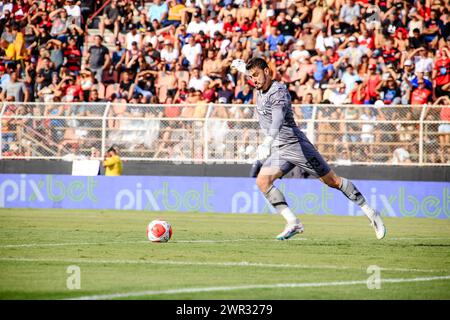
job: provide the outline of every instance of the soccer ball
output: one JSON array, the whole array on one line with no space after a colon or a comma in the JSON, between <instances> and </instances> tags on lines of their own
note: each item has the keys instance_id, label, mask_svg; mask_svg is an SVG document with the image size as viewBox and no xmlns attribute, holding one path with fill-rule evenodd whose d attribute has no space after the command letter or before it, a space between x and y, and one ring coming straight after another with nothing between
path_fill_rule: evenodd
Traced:
<instances>
[{"instance_id":1,"label":"soccer ball","mask_svg":"<svg viewBox=\"0 0 450 320\"><path fill-rule=\"evenodd\" d=\"M154 220L149 223L149 224L147 228L147 239L153 242L168 242L172 235L172 228L169 222L161 220Z\"/></svg>"}]
</instances>

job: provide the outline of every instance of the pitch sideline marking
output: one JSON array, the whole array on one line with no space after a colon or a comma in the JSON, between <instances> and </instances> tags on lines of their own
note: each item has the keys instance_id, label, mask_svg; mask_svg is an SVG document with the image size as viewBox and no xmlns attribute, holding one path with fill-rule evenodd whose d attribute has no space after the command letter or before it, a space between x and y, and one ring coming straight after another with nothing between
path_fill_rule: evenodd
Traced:
<instances>
[{"instance_id":1,"label":"pitch sideline marking","mask_svg":"<svg viewBox=\"0 0 450 320\"><path fill-rule=\"evenodd\" d=\"M120 244L128 244L143 243L147 243L150 241L109 241L107 242L85 242L57 243L39 243L17 244L0 245L0 249L5 248L35 247L69 246L84 245L97 245ZM247 242L257 241L261 242L266 241L275 242L279 242L279 240L273 239L255 239L250 238L246 239L233 239L211 240L172 240L171 243L217 243L238 242L242 242L249 241ZM450 240L450 238L439 237L419 238L390 238L387 240ZM301 237L299 238L289 239L289 242L294 241L305 241L309 239Z\"/></svg>"},{"instance_id":2,"label":"pitch sideline marking","mask_svg":"<svg viewBox=\"0 0 450 320\"><path fill-rule=\"evenodd\" d=\"M91 260L83 259L65 259L17 258L0 257L0 261L9 262L50 262L71 263L104 264L139 264L162 265L176 265L205 266L228 267L249 267L272 268L282 268L305 269L316 269L361 270L366 270L363 268L349 266L323 265L290 264L270 264L255 262L248 262L244 261L240 262L209 262L187 261L176 261L164 260L160 261L154 260L103 260L89 259ZM432 270L420 269L398 268L380 268L380 270L386 271L409 272L448 272L448 270Z\"/></svg>"},{"instance_id":3,"label":"pitch sideline marking","mask_svg":"<svg viewBox=\"0 0 450 320\"><path fill-rule=\"evenodd\" d=\"M228 286L214 287L192 288L177 289L154 291L147 291L99 295L83 296L69 299L67 300L101 300L144 296L155 295L166 295L184 293L197 293L204 292L227 291L231 291L255 289L293 288L306 287L346 286L351 285L367 284L367 280L358 280L354 281L341 281L327 282L305 283L280 283L276 284L254 285ZM397 283L420 282L443 280L450 280L450 275L445 276L428 277L410 278L401 278L381 279L381 283Z\"/></svg>"},{"instance_id":4,"label":"pitch sideline marking","mask_svg":"<svg viewBox=\"0 0 450 320\"><path fill-rule=\"evenodd\" d=\"M0 245L0 248L9 248L32 247L41 247L64 246L84 245L123 244L148 243L150 241L109 241L107 242L96 242L88 243L90 242L66 243L38 243L18 244ZM231 242L260 241L264 241L279 242L279 240L273 239L234 239L212 240L174 240L169 243L222 243ZM305 238L299 238L295 239L291 239L288 241L303 241L308 240Z\"/></svg>"}]
</instances>

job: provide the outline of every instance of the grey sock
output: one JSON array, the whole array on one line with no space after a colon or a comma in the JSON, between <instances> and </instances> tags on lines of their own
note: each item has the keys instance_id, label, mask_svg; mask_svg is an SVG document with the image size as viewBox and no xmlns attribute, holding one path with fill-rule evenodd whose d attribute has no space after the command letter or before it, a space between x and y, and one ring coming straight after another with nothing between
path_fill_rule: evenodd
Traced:
<instances>
[{"instance_id":1,"label":"grey sock","mask_svg":"<svg viewBox=\"0 0 450 320\"><path fill-rule=\"evenodd\" d=\"M266 193L264 193L265 198L270 202L275 209L279 212L288 206L285 199L284 195L274 186L272 185Z\"/></svg>"},{"instance_id":2,"label":"grey sock","mask_svg":"<svg viewBox=\"0 0 450 320\"><path fill-rule=\"evenodd\" d=\"M364 197L351 181L345 178L340 178L342 179L342 183L340 187L339 188L347 198L355 203L360 207L366 204L367 204L366 200Z\"/></svg>"}]
</instances>

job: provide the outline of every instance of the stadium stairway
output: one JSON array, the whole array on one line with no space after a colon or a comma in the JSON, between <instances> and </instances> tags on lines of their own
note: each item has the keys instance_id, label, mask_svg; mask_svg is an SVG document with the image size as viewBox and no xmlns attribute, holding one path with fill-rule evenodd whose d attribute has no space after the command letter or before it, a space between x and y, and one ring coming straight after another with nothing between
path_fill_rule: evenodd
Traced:
<instances>
[{"instance_id":1,"label":"stadium stairway","mask_svg":"<svg viewBox=\"0 0 450 320\"><path fill-rule=\"evenodd\" d=\"M95 39L94 39L96 35L100 34L99 29L97 28L89 28L85 43L81 67L84 68L86 61L86 57L89 47L95 44ZM115 49L115 41L114 36L112 31L108 29L105 29L104 36L104 44L112 53ZM125 42L125 33L119 32L119 40L123 46ZM152 2L145 1L145 12L148 12L149 7L152 5ZM133 23L137 23L139 20L139 16L135 16ZM98 18L101 16L99 14Z\"/></svg>"}]
</instances>

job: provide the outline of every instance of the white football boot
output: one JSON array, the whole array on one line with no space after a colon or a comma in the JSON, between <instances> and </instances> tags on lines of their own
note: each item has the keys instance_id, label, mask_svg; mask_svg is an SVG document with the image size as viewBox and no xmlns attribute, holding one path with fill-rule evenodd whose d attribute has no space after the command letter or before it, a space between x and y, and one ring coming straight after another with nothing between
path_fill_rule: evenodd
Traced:
<instances>
[{"instance_id":1,"label":"white football boot","mask_svg":"<svg viewBox=\"0 0 450 320\"><path fill-rule=\"evenodd\" d=\"M368 218L375 231L376 236L379 240L384 238L386 234L386 229L380 213L372 208L368 207L369 208L364 208L363 210Z\"/></svg>"},{"instance_id":2,"label":"white football boot","mask_svg":"<svg viewBox=\"0 0 450 320\"><path fill-rule=\"evenodd\" d=\"M296 235L297 234L302 233L304 232L304 228L301 222L300 224L296 224L286 225L285 230L284 228L283 232L276 236L276 239L279 240L286 240Z\"/></svg>"}]
</instances>

